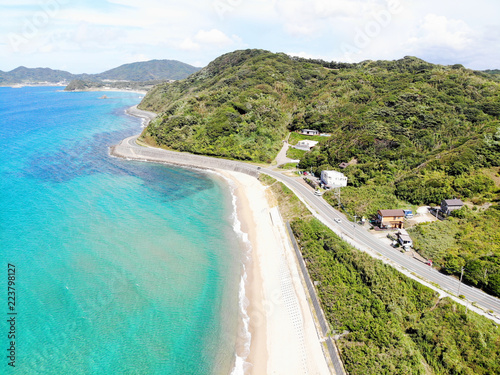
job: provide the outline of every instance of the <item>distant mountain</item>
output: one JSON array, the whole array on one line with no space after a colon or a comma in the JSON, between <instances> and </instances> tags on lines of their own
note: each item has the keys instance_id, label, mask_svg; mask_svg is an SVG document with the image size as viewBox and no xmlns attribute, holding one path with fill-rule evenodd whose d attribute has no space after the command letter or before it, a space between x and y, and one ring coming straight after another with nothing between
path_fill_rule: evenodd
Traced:
<instances>
[{"instance_id":1,"label":"distant mountain","mask_svg":"<svg viewBox=\"0 0 500 375\"><path fill-rule=\"evenodd\" d=\"M201 69L178 61L172 60L152 60L145 62L138 62L129 64L125 64L97 75L99 79L138 81L165 80L179 80L185 78L191 74L196 72Z\"/></svg>"},{"instance_id":2,"label":"distant mountain","mask_svg":"<svg viewBox=\"0 0 500 375\"><path fill-rule=\"evenodd\" d=\"M9 72L0 72L0 85L5 85L29 83L41 83L43 82L58 83L62 81L68 81L72 79L76 76L66 71L54 70L47 68L36 68L32 69L21 66Z\"/></svg>"},{"instance_id":3,"label":"distant mountain","mask_svg":"<svg viewBox=\"0 0 500 375\"><path fill-rule=\"evenodd\" d=\"M201 69L178 61L172 60L153 60L151 61L126 64L99 74L73 74L66 71L56 70L48 68L28 68L21 66L11 71L7 72L0 71L0 85L33 84L49 83L52 84L66 84L73 80L78 80L90 82L99 82L105 80L144 82L162 80L180 80Z\"/></svg>"}]
</instances>

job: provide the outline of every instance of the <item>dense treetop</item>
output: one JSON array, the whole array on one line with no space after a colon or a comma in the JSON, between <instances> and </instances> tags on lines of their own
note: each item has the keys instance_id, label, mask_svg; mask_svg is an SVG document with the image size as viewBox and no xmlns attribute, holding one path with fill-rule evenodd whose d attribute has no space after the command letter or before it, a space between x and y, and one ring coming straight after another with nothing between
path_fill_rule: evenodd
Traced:
<instances>
[{"instance_id":1,"label":"dense treetop","mask_svg":"<svg viewBox=\"0 0 500 375\"><path fill-rule=\"evenodd\" d=\"M408 57L395 61L366 61L356 64L351 64L300 59L259 50L244 50L223 55L198 72L182 81L158 86L143 101L142 108L163 113L148 129L147 134L150 140L167 147L245 160L268 161L274 157L287 130L310 128L333 133L332 137L319 148L307 156L303 162L304 167L334 166L354 158L358 160L357 175L360 184L367 181L365 169L376 169L393 175L395 170L418 169L424 171L457 175L478 167L498 164L499 146L500 84L488 73L471 71L459 65L447 66L434 65L413 57Z\"/></svg>"}]
</instances>

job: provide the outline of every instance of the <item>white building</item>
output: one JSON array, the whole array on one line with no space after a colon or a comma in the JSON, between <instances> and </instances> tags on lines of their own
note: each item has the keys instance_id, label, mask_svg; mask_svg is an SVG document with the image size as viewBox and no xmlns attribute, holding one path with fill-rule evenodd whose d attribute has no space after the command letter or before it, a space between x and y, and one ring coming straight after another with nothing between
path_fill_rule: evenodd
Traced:
<instances>
[{"instance_id":1,"label":"white building","mask_svg":"<svg viewBox=\"0 0 500 375\"><path fill-rule=\"evenodd\" d=\"M347 178L343 173L335 171L327 171L325 170L321 172L321 179L322 183L328 187L343 187L347 186Z\"/></svg>"},{"instance_id":2,"label":"white building","mask_svg":"<svg viewBox=\"0 0 500 375\"><path fill-rule=\"evenodd\" d=\"M318 144L318 141L306 140L300 140L295 147L297 149L309 151L312 148Z\"/></svg>"},{"instance_id":3,"label":"white building","mask_svg":"<svg viewBox=\"0 0 500 375\"><path fill-rule=\"evenodd\" d=\"M306 135L320 135L320 132L318 130L308 129L302 129L301 132L301 134Z\"/></svg>"}]
</instances>

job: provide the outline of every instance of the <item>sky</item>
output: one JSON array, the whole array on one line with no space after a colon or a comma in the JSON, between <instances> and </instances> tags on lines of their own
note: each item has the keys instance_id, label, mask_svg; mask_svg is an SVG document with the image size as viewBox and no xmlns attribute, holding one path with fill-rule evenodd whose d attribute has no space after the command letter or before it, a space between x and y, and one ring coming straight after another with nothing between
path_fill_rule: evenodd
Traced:
<instances>
[{"instance_id":1,"label":"sky","mask_svg":"<svg viewBox=\"0 0 500 375\"><path fill-rule=\"evenodd\" d=\"M72 73L99 73L126 63L156 59L178 60L201 68L222 54L240 49L255 48L330 61L355 62L366 60L393 60L409 56L415 56L430 62L444 65L459 64L472 69L500 69L500 1L494 0L210 0L0 0L0 70L9 71L19 66L38 67L66 70Z\"/></svg>"}]
</instances>

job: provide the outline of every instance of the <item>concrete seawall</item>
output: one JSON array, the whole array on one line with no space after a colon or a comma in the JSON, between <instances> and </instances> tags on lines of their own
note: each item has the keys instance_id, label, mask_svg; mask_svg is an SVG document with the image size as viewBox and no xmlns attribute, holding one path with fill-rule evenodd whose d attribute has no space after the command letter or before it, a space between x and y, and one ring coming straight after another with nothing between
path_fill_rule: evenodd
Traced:
<instances>
[{"instance_id":1,"label":"concrete seawall","mask_svg":"<svg viewBox=\"0 0 500 375\"><path fill-rule=\"evenodd\" d=\"M137 135L124 140L118 145L110 147L110 154L114 156L132 160L144 161L171 164L180 166L193 167L203 169L218 169L244 173L254 177L259 177L258 167L252 165L244 166L239 162L217 158L172 151L156 148L139 146L135 142Z\"/></svg>"},{"instance_id":2,"label":"concrete seawall","mask_svg":"<svg viewBox=\"0 0 500 375\"><path fill-rule=\"evenodd\" d=\"M148 111L141 110L137 108L139 106L135 105L124 111L128 114L128 115L136 117L143 118L145 121L143 125L146 126L157 116L155 113Z\"/></svg>"}]
</instances>

